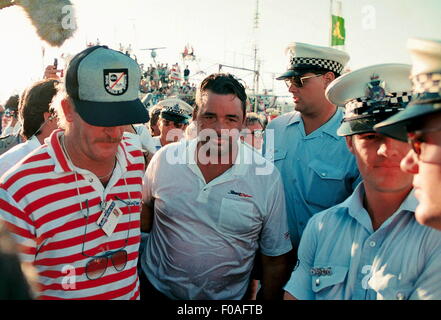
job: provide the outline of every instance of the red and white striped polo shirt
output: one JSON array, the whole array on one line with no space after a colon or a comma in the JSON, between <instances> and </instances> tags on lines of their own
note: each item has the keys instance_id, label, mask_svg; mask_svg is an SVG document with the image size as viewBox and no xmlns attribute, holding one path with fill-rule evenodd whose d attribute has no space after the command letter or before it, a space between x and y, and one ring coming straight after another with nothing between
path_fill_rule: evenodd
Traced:
<instances>
[{"instance_id":1,"label":"red and white striped polo shirt","mask_svg":"<svg viewBox=\"0 0 441 320\"><path fill-rule=\"evenodd\" d=\"M59 139L64 131L56 130L50 137L48 142L31 153L5 174L0 182L0 218L4 219L19 243L24 261L32 262L38 271L41 299L139 299L139 284L137 272L138 249L140 241L140 207L144 161L141 151L126 142L121 142L117 155L117 164L108 184L105 189L97 177L89 171L75 167L68 159L62 150ZM107 251L122 249L126 250L128 255L127 264L122 271L116 271L109 258L106 272L99 279L89 280L85 273L85 265L91 258L84 255L97 256ZM113 233L109 237L96 223L102 212L103 207L112 199L123 213ZM88 206L89 216L86 220L87 214L86 202Z\"/></svg>"}]
</instances>

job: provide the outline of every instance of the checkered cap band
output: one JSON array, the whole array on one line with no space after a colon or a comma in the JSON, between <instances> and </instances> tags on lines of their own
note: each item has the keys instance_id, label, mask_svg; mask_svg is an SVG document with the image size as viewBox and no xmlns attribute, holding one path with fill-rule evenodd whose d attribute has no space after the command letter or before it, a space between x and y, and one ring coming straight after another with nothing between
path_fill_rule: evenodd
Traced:
<instances>
[{"instance_id":1,"label":"checkered cap band","mask_svg":"<svg viewBox=\"0 0 441 320\"><path fill-rule=\"evenodd\" d=\"M351 100L345 106L345 118L352 118L360 116L365 116L378 114L382 113L397 112L403 110L405 105L410 102L412 98L411 93L407 92L402 92L396 93L389 93L383 100L379 101L373 100L368 97L363 97Z\"/></svg>"},{"instance_id":2,"label":"checkered cap band","mask_svg":"<svg viewBox=\"0 0 441 320\"><path fill-rule=\"evenodd\" d=\"M291 67L292 69L296 68L297 65L311 65L316 66L330 70L340 74L343 70L343 65L335 61L317 58L297 57L293 57L291 60Z\"/></svg>"},{"instance_id":3,"label":"checkered cap band","mask_svg":"<svg viewBox=\"0 0 441 320\"><path fill-rule=\"evenodd\" d=\"M422 74L412 77L413 89L414 93L441 93L441 74L439 73L430 73L426 74Z\"/></svg>"},{"instance_id":4,"label":"checkered cap band","mask_svg":"<svg viewBox=\"0 0 441 320\"><path fill-rule=\"evenodd\" d=\"M187 113L184 109L180 108L179 104L176 104L172 106L168 106L163 109L162 112L175 114L177 115L188 116L188 111Z\"/></svg>"}]
</instances>

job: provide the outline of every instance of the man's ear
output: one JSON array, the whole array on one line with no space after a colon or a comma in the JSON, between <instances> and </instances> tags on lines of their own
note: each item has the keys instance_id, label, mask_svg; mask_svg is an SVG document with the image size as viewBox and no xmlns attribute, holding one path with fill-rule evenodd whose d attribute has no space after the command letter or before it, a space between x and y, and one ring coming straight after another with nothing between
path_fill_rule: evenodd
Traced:
<instances>
[{"instance_id":1,"label":"man's ear","mask_svg":"<svg viewBox=\"0 0 441 320\"><path fill-rule=\"evenodd\" d=\"M347 136L345 137L347 146L348 146L349 151L353 154L354 154L353 138L352 134L351 136Z\"/></svg>"},{"instance_id":2,"label":"man's ear","mask_svg":"<svg viewBox=\"0 0 441 320\"><path fill-rule=\"evenodd\" d=\"M69 99L63 99L61 100L61 104L65 117L66 121L71 122L73 122L74 118L74 113L76 112L72 103Z\"/></svg>"},{"instance_id":3,"label":"man's ear","mask_svg":"<svg viewBox=\"0 0 441 320\"><path fill-rule=\"evenodd\" d=\"M323 79L325 80L325 86L327 87L332 81L336 79L335 74L332 72L328 72L323 75Z\"/></svg>"},{"instance_id":4,"label":"man's ear","mask_svg":"<svg viewBox=\"0 0 441 320\"><path fill-rule=\"evenodd\" d=\"M199 107L195 106L192 112L192 121L196 121L197 116L198 108Z\"/></svg>"},{"instance_id":5,"label":"man's ear","mask_svg":"<svg viewBox=\"0 0 441 320\"><path fill-rule=\"evenodd\" d=\"M43 115L44 121L48 121L48 120L51 115L49 112L44 112Z\"/></svg>"}]
</instances>

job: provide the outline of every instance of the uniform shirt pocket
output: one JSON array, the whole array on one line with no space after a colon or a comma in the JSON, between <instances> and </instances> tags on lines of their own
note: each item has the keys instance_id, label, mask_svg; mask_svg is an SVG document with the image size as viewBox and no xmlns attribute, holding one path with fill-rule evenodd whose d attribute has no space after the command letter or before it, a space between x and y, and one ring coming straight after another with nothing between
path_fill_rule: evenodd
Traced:
<instances>
[{"instance_id":1,"label":"uniform shirt pocket","mask_svg":"<svg viewBox=\"0 0 441 320\"><path fill-rule=\"evenodd\" d=\"M415 289L414 284L407 281L400 280L397 276L390 274L385 275L383 274L374 274L368 282L370 288L377 293L377 300L408 300Z\"/></svg>"},{"instance_id":2,"label":"uniform shirt pocket","mask_svg":"<svg viewBox=\"0 0 441 320\"><path fill-rule=\"evenodd\" d=\"M338 266L327 266L325 267L317 266L311 269L312 290L316 295L316 299L342 299L341 295L344 290L343 289L347 275L348 271L348 267Z\"/></svg>"},{"instance_id":3,"label":"uniform shirt pocket","mask_svg":"<svg viewBox=\"0 0 441 320\"><path fill-rule=\"evenodd\" d=\"M274 159L275 161L285 159L286 157L287 151L283 149L275 149L274 154Z\"/></svg>"},{"instance_id":4,"label":"uniform shirt pocket","mask_svg":"<svg viewBox=\"0 0 441 320\"><path fill-rule=\"evenodd\" d=\"M344 200L349 195L346 190L344 181L345 177L345 172L341 169L331 164L322 162L317 160L313 160L308 165L311 174L307 180L306 191L306 201L309 203L319 207L319 209L326 209Z\"/></svg>"},{"instance_id":5,"label":"uniform shirt pocket","mask_svg":"<svg viewBox=\"0 0 441 320\"><path fill-rule=\"evenodd\" d=\"M219 225L221 229L229 233L236 234L244 234L250 232L255 229L260 227L259 220L256 213L254 204L243 200L236 200L228 198L223 198L222 201L220 210Z\"/></svg>"}]
</instances>

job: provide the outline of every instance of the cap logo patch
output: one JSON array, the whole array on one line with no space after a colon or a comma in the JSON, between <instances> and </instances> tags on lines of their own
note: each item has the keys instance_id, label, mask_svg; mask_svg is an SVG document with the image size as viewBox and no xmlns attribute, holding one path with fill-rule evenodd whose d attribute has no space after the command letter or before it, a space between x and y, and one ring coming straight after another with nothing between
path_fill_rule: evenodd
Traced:
<instances>
[{"instance_id":1,"label":"cap logo patch","mask_svg":"<svg viewBox=\"0 0 441 320\"><path fill-rule=\"evenodd\" d=\"M367 84L367 88L366 95L369 98L374 101L383 101L386 95L385 89L385 81L380 80L378 75L374 74L371 77L371 81Z\"/></svg>"},{"instance_id":2,"label":"cap logo patch","mask_svg":"<svg viewBox=\"0 0 441 320\"><path fill-rule=\"evenodd\" d=\"M104 69L104 86L107 92L112 95L123 95L127 91L128 85L128 69Z\"/></svg>"}]
</instances>

